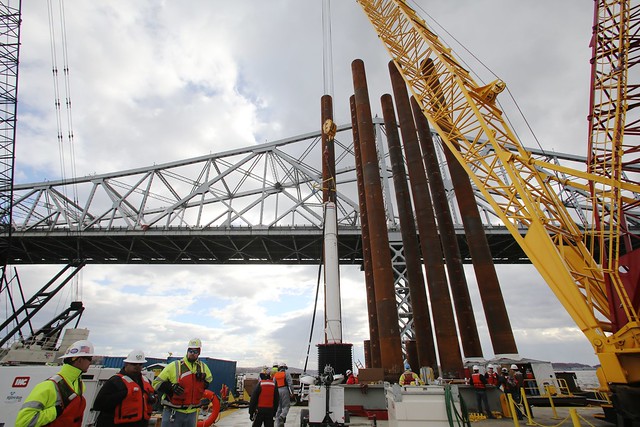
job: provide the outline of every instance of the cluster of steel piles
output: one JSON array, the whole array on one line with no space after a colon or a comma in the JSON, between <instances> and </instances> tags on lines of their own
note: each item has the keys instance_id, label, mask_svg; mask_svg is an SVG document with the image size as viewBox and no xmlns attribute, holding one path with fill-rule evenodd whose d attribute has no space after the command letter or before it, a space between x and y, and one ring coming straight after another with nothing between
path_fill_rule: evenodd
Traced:
<instances>
[{"instance_id":1,"label":"cluster of steel piles","mask_svg":"<svg viewBox=\"0 0 640 427\"><path fill-rule=\"evenodd\" d=\"M365 344L366 367L383 368L386 379L396 381L403 369L403 358L421 366L440 367L440 374L446 378L460 377L463 372L463 358L477 358L483 355L446 192L428 122L417 103L408 93L405 83L393 62L388 63L394 96L385 93L381 100L401 231L411 305L415 342L407 342L403 353L398 322L394 281L381 185L377 150L364 64L360 59L352 63L354 94L350 100L363 247L364 268L370 338ZM469 178L445 147L445 155L469 246L493 348L494 354L516 354L517 349ZM335 168L332 139L323 136L323 201L335 201ZM322 123L332 118L332 100L326 94L322 99ZM427 295L422 265L426 274Z\"/></svg>"}]
</instances>

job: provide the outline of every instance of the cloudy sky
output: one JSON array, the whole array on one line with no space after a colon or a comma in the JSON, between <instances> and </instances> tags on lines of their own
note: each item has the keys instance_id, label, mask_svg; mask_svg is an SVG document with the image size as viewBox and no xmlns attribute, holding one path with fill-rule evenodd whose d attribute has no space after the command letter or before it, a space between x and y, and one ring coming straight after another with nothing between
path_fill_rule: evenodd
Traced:
<instances>
[{"instance_id":1,"label":"cloudy sky","mask_svg":"<svg viewBox=\"0 0 640 427\"><path fill-rule=\"evenodd\" d=\"M216 2L201 0L178 2L147 0L64 0L64 26L58 2L23 2L23 18L15 182L23 183L129 169L261 143L316 130L320 123L319 100L324 93L323 70L322 0L288 0ZM122 356L136 346L153 356L184 353L188 339L197 336L204 340L203 355L238 361L239 366L255 366L280 361L302 368L307 348L318 267L298 266L91 266L85 267L76 286L69 286L50 310L66 308L70 300L80 296L86 308L81 325L87 327L99 353ZM525 2L502 0L463 0L444 2L417 1L418 11L486 83L499 76L510 88L500 99L524 145L584 155L586 150L589 67L592 4L577 0ZM535 359L598 363L589 344L531 266L498 266L498 271L520 354ZM387 70L388 56L355 0L331 2L335 122L349 122L348 98L352 93L351 62L359 57L365 64L374 114L381 115L378 98L391 91ZM354 343L354 359L362 361L362 342L368 335L363 275L356 267L342 267L344 340ZM60 70L58 82L63 108L60 120L64 136L69 132L63 69L67 58L72 109L73 151L67 138L59 148L52 60ZM61 266L19 266L19 275L28 296L42 286ZM486 358L493 356L472 270L466 269ZM316 353L313 345L309 366L315 369ZM316 344L321 336L319 328L313 337ZM521 109L528 125L516 113Z\"/></svg>"}]
</instances>

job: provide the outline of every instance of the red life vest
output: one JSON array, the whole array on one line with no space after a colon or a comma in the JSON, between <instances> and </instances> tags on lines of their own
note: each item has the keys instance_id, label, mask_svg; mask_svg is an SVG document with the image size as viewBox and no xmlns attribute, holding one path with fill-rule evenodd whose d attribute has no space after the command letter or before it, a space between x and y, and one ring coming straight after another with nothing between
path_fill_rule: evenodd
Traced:
<instances>
[{"instance_id":1,"label":"red life vest","mask_svg":"<svg viewBox=\"0 0 640 427\"><path fill-rule=\"evenodd\" d=\"M56 403L60 403L63 408L62 413L53 421L45 426L52 427L81 427L82 425L84 410L86 406L86 399L82 396L83 388L83 383L79 377L79 394L77 394L61 375L55 375L47 380L54 382L57 393Z\"/></svg>"},{"instance_id":2,"label":"red life vest","mask_svg":"<svg viewBox=\"0 0 640 427\"><path fill-rule=\"evenodd\" d=\"M401 385L410 385L413 383L414 379L414 377L413 372L405 372L403 378L403 384Z\"/></svg>"},{"instance_id":3,"label":"red life vest","mask_svg":"<svg viewBox=\"0 0 640 427\"><path fill-rule=\"evenodd\" d=\"M180 386L184 389L184 393L179 396L175 394L170 398L170 401L173 405L186 407L199 405L204 393L205 387L204 381L195 379L197 374L202 374L204 370L200 361L196 361L196 372L192 372L185 363L184 361L176 362L176 377Z\"/></svg>"},{"instance_id":4,"label":"red life vest","mask_svg":"<svg viewBox=\"0 0 640 427\"><path fill-rule=\"evenodd\" d=\"M487 383L491 385L497 386L499 381L498 382L498 377L496 373L494 372L488 372L486 377L487 379Z\"/></svg>"},{"instance_id":5,"label":"red life vest","mask_svg":"<svg viewBox=\"0 0 640 427\"><path fill-rule=\"evenodd\" d=\"M114 424L132 423L137 421L150 419L153 408L149 401L149 397L154 393L154 389L149 381L146 377L142 377L144 386L143 390L138 383L128 376L120 374L117 374L123 381L127 389L127 395L119 405L115 407L114 418Z\"/></svg>"},{"instance_id":6,"label":"red life vest","mask_svg":"<svg viewBox=\"0 0 640 427\"><path fill-rule=\"evenodd\" d=\"M274 404L275 384L273 380L261 380L260 383L261 391L258 400L258 408L273 409Z\"/></svg>"},{"instance_id":7,"label":"red life vest","mask_svg":"<svg viewBox=\"0 0 640 427\"><path fill-rule=\"evenodd\" d=\"M284 371L279 371L275 373L273 378L276 382L279 388L280 387L285 387L286 375Z\"/></svg>"},{"instance_id":8,"label":"red life vest","mask_svg":"<svg viewBox=\"0 0 640 427\"><path fill-rule=\"evenodd\" d=\"M358 384L359 382L356 376L352 374L350 374L346 382L346 384Z\"/></svg>"},{"instance_id":9,"label":"red life vest","mask_svg":"<svg viewBox=\"0 0 640 427\"><path fill-rule=\"evenodd\" d=\"M474 388L479 389L485 389L486 387L484 382L482 382L480 373L473 373L471 379L472 377L472 383Z\"/></svg>"}]
</instances>

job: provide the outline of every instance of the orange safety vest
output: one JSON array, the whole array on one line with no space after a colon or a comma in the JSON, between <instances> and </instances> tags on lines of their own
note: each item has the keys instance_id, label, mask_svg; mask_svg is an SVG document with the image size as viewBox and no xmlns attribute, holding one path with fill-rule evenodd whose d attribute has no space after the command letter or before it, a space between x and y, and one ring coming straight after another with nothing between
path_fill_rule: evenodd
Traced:
<instances>
[{"instance_id":1,"label":"orange safety vest","mask_svg":"<svg viewBox=\"0 0 640 427\"><path fill-rule=\"evenodd\" d=\"M261 380L260 383L261 391L258 400L258 408L273 409L274 403L274 397L276 386L273 380Z\"/></svg>"},{"instance_id":2,"label":"orange safety vest","mask_svg":"<svg viewBox=\"0 0 640 427\"><path fill-rule=\"evenodd\" d=\"M485 384L481 381L481 374L479 373L473 373L472 376L472 383L474 388L479 389L484 389L486 388Z\"/></svg>"},{"instance_id":3,"label":"orange safety vest","mask_svg":"<svg viewBox=\"0 0 640 427\"><path fill-rule=\"evenodd\" d=\"M279 371L274 374L274 377L273 377L279 387L284 387L285 385L286 379L286 375L284 371Z\"/></svg>"},{"instance_id":4,"label":"orange safety vest","mask_svg":"<svg viewBox=\"0 0 640 427\"><path fill-rule=\"evenodd\" d=\"M186 407L199 405L204 393L205 387L204 381L196 380L196 374L200 374L204 372L200 361L196 361L196 372L192 372L185 363L184 361L176 362L176 377L178 380L178 384L184 389L184 393L179 396L174 394L170 399L170 401L173 405Z\"/></svg>"},{"instance_id":5,"label":"orange safety vest","mask_svg":"<svg viewBox=\"0 0 640 427\"><path fill-rule=\"evenodd\" d=\"M86 399L82 396L83 384L81 379L78 379L80 394L77 394L61 375L55 375L48 379L55 384L57 395L56 403L60 402L63 408L63 412L53 421L45 426L52 427L81 427L83 418L84 410L86 406Z\"/></svg>"},{"instance_id":6,"label":"orange safety vest","mask_svg":"<svg viewBox=\"0 0 640 427\"><path fill-rule=\"evenodd\" d=\"M132 423L137 421L150 419L153 408L149 401L149 397L155 392L151 384L147 378L143 376L143 389L141 389L138 383L128 376L121 374L117 374L123 381L127 389L127 395L119 405L115 407L114 418L114 424Z\"/></svg>"}]
</instances>

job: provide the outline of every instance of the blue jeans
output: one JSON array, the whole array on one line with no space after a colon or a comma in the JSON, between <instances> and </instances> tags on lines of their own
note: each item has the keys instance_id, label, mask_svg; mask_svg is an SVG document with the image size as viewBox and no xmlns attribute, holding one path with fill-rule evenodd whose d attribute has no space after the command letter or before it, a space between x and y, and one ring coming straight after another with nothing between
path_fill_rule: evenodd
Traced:
<instances>
[{"instance_id":1,"label":"blue jeans","mask_svg":"<svg viewBox=\"0 0 640 427\"><path fill-rule=\"evenodd\" d=\"M162 420L161 427L196 427L197 423L197 412L187 413L176 411L170 408L164 407L162 414Z\"/></svg>"}]
</instances>

